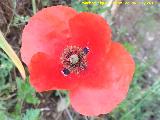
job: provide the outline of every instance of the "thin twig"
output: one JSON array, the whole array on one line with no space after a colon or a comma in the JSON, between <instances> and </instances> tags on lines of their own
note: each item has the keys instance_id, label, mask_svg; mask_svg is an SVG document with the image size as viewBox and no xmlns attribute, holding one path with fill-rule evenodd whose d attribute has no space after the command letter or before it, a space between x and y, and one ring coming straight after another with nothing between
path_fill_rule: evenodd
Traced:
<instances>
[{"instance_id":1,"label":"thin twig","mask_svg":"<svg viewBox=\"0 0 160 120\"><path fill-rule=\"evenodd\" d=\"M17 11L15 11L10 7L4 3L2 2L0 3L6 7L16 15L19 15L15 12Z\"/></svg>"},{"instance_id":2,"label":"thin twig","mask_svg":"<svg viewBox=\"0 0 160 120\"><path fill-rule=\"evenodd\" d=\"M107 7L111 7L114 0L109 0L108 5L107 3Z\"/></svg>"},{"instance_id":3,"label":"thin twig","mask_svg":"<svg viewBox=\"0 0 160 120\"><path fill-rule=\"evenodd\" d=\"M116 13L120 5L121 4L113 4L111 10L112 17L113 15L114 17ZM115 2L122 2L122 0L118 0Z\"/></svg>"},{"instance_id":4,"label":"thin twig","mask_svg":"<svg viewBox=\"0 0 160 120\"><path fill-rule=\"evenodd\" d=\"M7 27L7 29L4 35L6 38L6 36L10 31L10 27L12 23L12 21L16 12L15 11L17 4L17 0L15 3L15 7L14 5L13 10L10 11L12 11L12 15L9 23ZM13 2L12 3L13 5Z\"/></svg>"},{"instance_id":5,"label":"thin twig","mask_svg":"<svg viewBox=\"0 0 160 120\"><path fill-rule=\"evenodd\" d=\"M84 115L84 119L87 120L89 120L86 115L85 117Z\"/></svg>"},{"instance_id":6,"label":"thin twig","mask_svg":"<svg viewBox=\"0 0 160 120\"><path fill-rule=\"evenodd\" d=\"M1 97L0 100L3 101L11 99L11 98L16 96L16 93L15 93L11 95L10 95L5 98Z\"/></svg>"},{"instance_id":7,"label":"thin twig","mask_svg":"<svg viewBox=\"0 0 160 120\"><path fill-rule=\"evenodd\" d=\"M59 120L60 116L61 118L62 113L61 111L56 117L55 120Z\"/></svg>"},{"instance_id":8,"label":"thin twig","mask_svg":"<svg viewBox=\"0 0 160 120\"><path fill-rule=\"evenodd\" d=\"M67 113L70 120L73 120L73 118L69 110L67 109L69 108L64 109L66 110L66 114ZM63 98L60 92L57 90L58 96L59 94L61 101Z\"/></svg>"}]
</instances>

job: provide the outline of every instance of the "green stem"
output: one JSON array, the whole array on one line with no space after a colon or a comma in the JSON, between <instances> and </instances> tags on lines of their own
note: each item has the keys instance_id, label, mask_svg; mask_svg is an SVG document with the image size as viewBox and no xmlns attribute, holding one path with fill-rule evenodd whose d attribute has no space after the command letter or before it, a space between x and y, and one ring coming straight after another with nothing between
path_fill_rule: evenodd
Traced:
<instances>
[{"instance_id":1,"label":"green stem","mask_svg":"<svg viewBox=\"0 0 160 120\"><path fill-rule=\"evenodd\" d=\"M36 1L34 0L32 0L32 5L33 13L36 14Z\"/></svg>"}]
</instances>

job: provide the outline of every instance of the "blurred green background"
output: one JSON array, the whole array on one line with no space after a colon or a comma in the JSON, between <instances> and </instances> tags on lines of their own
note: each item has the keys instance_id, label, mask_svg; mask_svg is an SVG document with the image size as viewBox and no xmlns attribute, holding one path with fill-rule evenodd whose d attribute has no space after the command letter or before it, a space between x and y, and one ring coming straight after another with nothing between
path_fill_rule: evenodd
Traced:
<instances>
[{"instance_id":1,"label":"blurred green background","mask_svg":"<svg viewBox=\"0 0 160 120\"><path fill-rule=\"evenodd\" d=\"M66 91L52 91L44 93L36 93L34 89L29 85L28 80L25 82L21 80L19 73L12 62L4 52L0 48L0 120L160 120L160 49L159 51L160 43L160 3L155 4L151 5L140 4L134 5L128 4L130 5L122 4L121 5L109 4L102 5L96 4L82 4L82 0L20 0L0 0L0 28L4 34L7 40L14 50L19 56L19 51L21 44L21 34L24 27L28 20L36 11L40 10L45 7L55 5L65 5L70 6L74 8L79 12L86 11L96 13L104 17L108 21L112 28L113 40L121 42L132 55L136 63L136 70L133 81L130 88L127 98L112 112L108 114L95 117L91 117L83 116L75 112L69 105L69 100ZM98 2L98 0L89 0L94 2ZM159 2L158 0L154 0L154 2ZM139 2L138 0L134 0L135 2ZM123 0L124 4L127 1ZM142 3L146 1L141 0Z\"/></svg>"}]
</instances>

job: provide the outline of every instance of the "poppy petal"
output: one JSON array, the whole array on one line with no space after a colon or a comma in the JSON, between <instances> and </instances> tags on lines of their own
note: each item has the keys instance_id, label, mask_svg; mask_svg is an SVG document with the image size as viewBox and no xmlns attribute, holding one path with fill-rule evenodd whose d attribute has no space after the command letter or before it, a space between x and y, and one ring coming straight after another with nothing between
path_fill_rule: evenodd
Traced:
<instances>
[{"instance_id":1,"label":"poppy petal","mask_svg":"<svg viewBox=\"0 0 160 120\"><path fill-rule=\"evenodd\" d=\"M111 112L125 97L127 93L127 90L120 91L118 87L117 89L115 85L114 87L106 89L93 89L80 87L74 91L71 92L70 97L71 104L74 109L78 112L83 115L90 116L96 116L101 114L105 114Z\"/></svg>"},{"instance_id":2,"label":"poppy petal","mask_svg":"<svg viewBox=\"0 0 160 120\"><path fill-rule=\"evenodd\" d=\"M104 53L108 52L109 49L111 44L111 30L108 24L105 19L104 19L100 16L96 14L86 12L82 12L74 16L74 17L70 19L69 23L71 31L73 41L73 45L75 43L79 45L84 46L84 45L89 47L91 52L94 53L95 56L100 55ZM97 49L98 48L100 49Z\"/></svg>"},{"instance_id":3,"label":"poppy petal","mask_svg":"<svg viewBox=\"0 0 160 120\"><path fill-rule=\"evenodd\" d=\"M106 83L106 87L101 88L97 88L85 87L87 86L81 84L76 88L70 92L71 105L72 105L75 110L84 115L91 115L91 116L108 113L112 111L125 97L127 94L130 83L131 82L135 67L134 62L129 53L125 50L121 44L114 42L113 42L111 46L111 50L108 53L106 59L106 65L105 63L102 69L106 72L102 73L106 75L106 81L111 81L109 87ZM90 79L94 80L94 77ZM99 80L101 79L99 76Z\"/></svg>"},{"instance_id":4,"label":"poppy petal","mask_svg":"<svg viewBox=\"0 0 160 120\"><path fill-rule=\"evenodd\" d=\"M29 65L30 61L32 56L38 52L43 52L50 55L58 58L57 51L59 52L60 47L58 46L62 46L63 47L66 43L69 36L69 27L68 23L69 19L76 15L77 13L75 10L69 7L61 6L55 6L51 7L45 8L38 12L32 17L30 19L28 23L25 27L23 31L22 38L21 56L23 61L28 65Z\"/></svg>"},{"instance_id":5,"label":"poppy petal","mask_svg":"<svg viewBox=\"0 0 160 120\"><path fill-rule=\"evenodd\" d=\"M74 88L78 85L78 81L75 78L77 77L74 74L69 76L64 76L59 69L63 68L62 67L61 64L57 63L56 62L54 59L50 58L47 54L40 52L32 56L31 62L29 66L30 77L30 81L31 85L35 88L37 92L47 91L50 90L54 90L61 89L70 90Z\"/></svg>"},{"instance_id":6,"label":"poppy petal","mask_svg":"<svg viewBox=\"0 0 160 120\"><path fill-rule=\"evenodd\" d=\"M82 82L88 86L97 87L102 87L104 82L106 81L105 78L106 76L102 68L106 61L106 59L104 59L105 54L106 55L110 48L111 44L111 30L107 22L100 16L96 14L84 12L76 15L69 21L70 29L71 29L72 39L73 44L77 43L76 44L83 47L87 47L89 48L89 52L87 56L87 61L88 61L87 65L87 69L80 73L80 77L79 78ZM104 79L99 79L99 78L103 78Z\"/></svg>"}]
</instances>

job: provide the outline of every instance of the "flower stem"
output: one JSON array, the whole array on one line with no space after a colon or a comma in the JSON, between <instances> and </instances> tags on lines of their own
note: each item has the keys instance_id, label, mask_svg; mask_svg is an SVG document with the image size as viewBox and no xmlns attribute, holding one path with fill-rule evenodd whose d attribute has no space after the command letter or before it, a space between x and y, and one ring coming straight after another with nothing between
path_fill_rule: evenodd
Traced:
<instances>
[{"instance_id":1,"label":"flower stem","mask_svg":"<svg viewBox=\"0 0 160 120\"><path fill-rule=\"evenodd\" d=\"M36 1L34 0L32 0L32 5L33 13L36 14Z\"/></svg>"}]
</instances>

